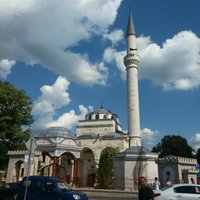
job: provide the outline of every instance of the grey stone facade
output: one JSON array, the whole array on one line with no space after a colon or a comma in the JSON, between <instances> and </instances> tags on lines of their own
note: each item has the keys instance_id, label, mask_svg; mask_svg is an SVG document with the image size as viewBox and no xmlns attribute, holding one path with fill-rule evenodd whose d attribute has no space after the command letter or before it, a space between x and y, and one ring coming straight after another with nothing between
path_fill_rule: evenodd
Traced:
<instances>
[{"instance_id":1,"label":"grey stone facade","mask_svg":"<svg viewBox=\"0 0 200 200\"><path fill-rule=\"evenodd\" d=\"M156 163L158 164L159 179L160 179L161 184L163 187L166 186L166 182L169 177L173 183L197 183L197 172L198 172L196 167L197 163L197 160L192 158L179 157L170 155L167 156L161 159L157 159Z\"/></svg>"}]
</instances>

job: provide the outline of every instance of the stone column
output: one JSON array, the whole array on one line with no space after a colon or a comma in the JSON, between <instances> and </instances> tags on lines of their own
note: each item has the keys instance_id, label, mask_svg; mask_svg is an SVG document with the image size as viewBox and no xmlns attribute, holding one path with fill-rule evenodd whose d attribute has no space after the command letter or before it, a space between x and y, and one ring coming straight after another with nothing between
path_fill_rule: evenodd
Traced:
<instances>
[{"instance_id":1,"label":"stone column","mask_svg":"<svg viewBox=\"0 0 200 200\"><path fill-rule=\"evenodd\" d=\"M78 183L78 172L79 164L79 160L77 157L74 162L74 166L73 175L74 176L73 179L73 185L75 185L75 187Z\"/></svg>"},{"instance_id":2,"label":"stone column","mask_svg":"<svg viewBox=\"0 0 200 200\"><path fill-rule=\"evenodd\" d=\"M53 166L52 177L56 177L56 167L57 157L55 155L53 158Z\"/></svg>"}]
</instances>

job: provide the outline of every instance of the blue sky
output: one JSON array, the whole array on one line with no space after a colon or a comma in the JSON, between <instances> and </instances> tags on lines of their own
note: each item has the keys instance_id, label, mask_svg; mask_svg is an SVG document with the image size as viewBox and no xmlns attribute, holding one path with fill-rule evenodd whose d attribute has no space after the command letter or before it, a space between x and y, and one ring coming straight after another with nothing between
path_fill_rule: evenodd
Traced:
<instances>
[{"instance_id":1,"label":"blue sky","mask_svg":"<svg viewBox=\"0 0 200 200\"><path fill-rule=\"evenodd\" d=\"M23 90L31 97L33 104L34 123L32 129L35 134L50 126L63 126L74 131L78 121L84 117L86 113L103 106L118 115L119 119L125 131L127 130L127 107L126 84L126 72L123 63L126 47L125 35L127 26L129 10L131 6L136 31L138 52L140 56L139 73L140 116L141 124L142 141L146 147L151 148L165 135L180 135L188 140L189 144L196 148L200 148L200 102L200 28L199 24L200 14L200 0L171 0L165 1L153 0L30 0L0 0L0 76L1 80L10 82L19 89Z\"/></svg>"}]
</instances>

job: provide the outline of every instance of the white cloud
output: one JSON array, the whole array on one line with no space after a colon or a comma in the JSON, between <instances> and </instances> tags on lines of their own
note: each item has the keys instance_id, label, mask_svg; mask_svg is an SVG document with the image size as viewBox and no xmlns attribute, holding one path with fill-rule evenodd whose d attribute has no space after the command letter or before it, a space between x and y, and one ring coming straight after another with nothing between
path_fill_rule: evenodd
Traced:
<instances>
[{"instance_id":1,"label":"white cloud","mask_svg":"<svg viewBox=\"0 0 200 200\"><path fill-rule=\"evenodd\" d=\"M138 38L138 44L139 54L141 58L140 65L140 79L149 79L153 84L157 86L161 86L165 90L187 90L196 88L200 86L200 39L195 34L190 31L183 31L176 34L172 39L168 39L164 42L162 47L152 42L149 37L145 38L144 36Z\"/></svg>"},{"instance_id":2,"label":"white cloud","mask_svg":"<svg viewBox=\"0 0 200 200\"><path fill-rule=\"evenodd\" d=\"M200 148L200 133L195 134L191 139L191 142L194 149L197 150Z\"/></svg>"},{"instance_id":3,"label":"white cloud","mask_svg":"<svg viewBox=\"0 0 200 200\"><path fill-rule=\"evenodd\" d=\"M105 63L115 63L120 72L123 79L127 76L123 62L123 58L126 53L125 51L118 51L114 48L123 38L122 30L119 29L109 32L110 25L112 25L117 15L117 11L122 1L123 0L73 0L75 1L63 0L52 1L46 0L13 0L11 1L0 1L0 60L8 60L9 64L6 68L1 63L0 70L0 76L4 78L10 73L10 69L14 65L16 60L18 60L30 65L39 64L72 81L87 85L100 84L104 85L108 77L108 70L103 62L99 61L95 62L90 62L90 55L73 52L71 47L78 46L81 41L89 41L97 35L109 40L112 42L112 47L105 49L103 57ZM147 79L151 81L153 85L162 87L165 90L191 90L200 86L200 38L190 31L183 31L178 33L173 37L165 40L161 46L152 41L150 37L141 36L137 38L138 52L141 58L139 66L139 79Z\"/></svg>"},{"instance_id":4,"label":"white cloud","mask_svg":"<svg viewBox=\"0 0 200 200\"><path fill-rule=\"evenodd\" d=\"M178 33L172 38L168 39L160 46L152 41L151 41L150 37L141 36L137 38L138 53L140 57L139 70L139 79L146 79L150 80L153 85L162 87L164 91L165 90L189 90L200 87L200 38L190 31L183 31ZM104 52L104 58L105 62L110 63L114 61L121 73L123 78L126 77L126 73L125 68L123 62L123 58L126 53L125 51L117 52L116 49L109 47Z\"/></svg>"},{"instance_id":5,"label":"white cloud","mask_svg":"<svg viewBox=\"0 0 200 200\"><path fill-rule=\"evenodd\" d=\"M116 66L121 73L121 77L124 81L126 78L126 69L123 63L123 60L126 53L126 51L119 51L121 52L116 51L116 49L109 47L104 50L103 59L105 63L113 63L113 61L116 65Z\"/></svg>"},{"instance_id":6,"label":"white cloud","mask_svg":"<svg viewBox=\"0 0 200 200\"><path fill-rule=\"evenodd\" d=\"M65 105L68 105L70 101L69 93L66 92L67 89L68 91L69 85L69 81L62 77L58 77L55 83L51 86L45 85L42 87L40 89L42 93L42 95L38 97L38 98L34 103L33 109L33 113L36 117L38 115L49 114L53 114L55 113L55 109L59 108Z\"/></svg>"},{"instance_id":7,"label":"white cloud","mask_svg":"<svg viewBox=\"0 0 200 200\"><path fill-rule=\"evenodd\" d=\"M93 107L89 106L88 107L88 108L81 105L79 107L79 114L76 114L74 110L70 110L69 112L66 112L60 116L56 119L54 119L58 110L61 108L65 107L69 104L71 100L68 92L67 91L69 88L69 82L66 78L60 77L58 77L54 84L52 86L46 85L45 85L40 89L42 94L38 98L34 103L33 106L33 112L34 118L35 120L33 125L33 129L38 130L42 130L49 127L56 126L60 126L65 127L69 129L72 129L78 122L78 120L83 119L87 113L93 110Z\"/></svg>"},{"instance_id":8,"label":"white cloud","mask_svg":"<svg viewBox=\"0 0 200 200\"><path fill-rule=\"evenodd\" d=\"M1 51L0 59L4 59L19 60L31 65L39 64L65 77L70 80L89 85L94 84L105 84L107 77L107 70L102 71L97 67L101 63L91 63L88 56L78 54L69 50L72 47L76 45L81 41L86 41L96 34L101 35L108 29L109 25L113 24L117 14L117 10L120 5L122 0L86 0L73 0L75 1L63 0L52 1L46 0L29 0L28 2L25 0L14 0L12 1L0 1L0 53Z\"/></svg>"},{"instance_id":9,"label":"white cloud","mask_svg":"<svg viewBox=\"0 0 200 200\"><path fill-rule=\"evenodd\" d=\"M46 127L60 126L65 127L71 130L73 125L74 125L78 122L79 116L77 116L74 110L71 110L67 113L65 113L56 120L51 120L51 121L46 123Z\"/></svg>"},{"instance_id":10,"label":"white cloud","mask_svg":"<svg viewBox=\"0 0 200 200\"><path fill-rule=\"evenodd\" d=\"M0 78L6 78L8 74L12 73L11 72L11 68L15 65L16 62L13 60L2 59L1 61L0 59Z\"/></svg>"},{"instance_id":11,"label":"white cloud","mask_svg":"<svg viewBox=\"0 0 200 200\"><path fill-rule=\"evenodd\" d=\"M115 30L110 33L105 33L104 36L105 39L109 39L112 43L113 46L117 45L117 44L123 40L123 31L120 29L116 29L118 30Z\"/></svg>"},{"instance_id":12,"label":"white cloud","mask_svg":"<svg viewBox=\"0 0 200 200\"><path fill-rule=\"evenodd\" d=\"M48 123L47 121L46 126L46 127L59 126L65 127L71 130L71 129L77 125L79 120L84 119L85 115L90 111L94 109L90 106L87 108L82 105L80 105L79 107L79 111L80 115L76 114L74 110L71 110L67 113L65 113L58 118L57 120L53 120Z\"/></svg>"},{"instance_id":13,"label":"white cloud","mask_svg":"<svg viewBox=\"0 0 200 200\"><path fill-rule=\"evenodd\" d=\"M145 128L141 130L141 133L142 141L144 144L145 147L146 145L149 146L156 145L155 142L155 141L158 136L159 132L156 130L152 130L148 128Z\"/></svg>"}]
</instances>

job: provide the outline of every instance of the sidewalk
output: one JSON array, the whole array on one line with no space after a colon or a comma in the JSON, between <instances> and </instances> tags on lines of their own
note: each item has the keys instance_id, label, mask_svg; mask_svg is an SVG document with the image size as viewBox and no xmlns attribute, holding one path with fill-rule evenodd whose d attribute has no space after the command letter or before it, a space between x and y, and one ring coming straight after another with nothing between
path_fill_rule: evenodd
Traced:
<instances>
[{"instance_id":1,"label":"sidewalk","mask_svg":"<svg viewBox=\"0 0 200 200\"><path fill-rule=\"evenodd\" d=\"M110 197L125 198L129 197L131 198L136 197L138 196L138 192L131 191L117 190L101 189L85 188L73 188L76 190L81 191L87 194L89 198L90 197Z\"/></svg>"}]
</instances>

